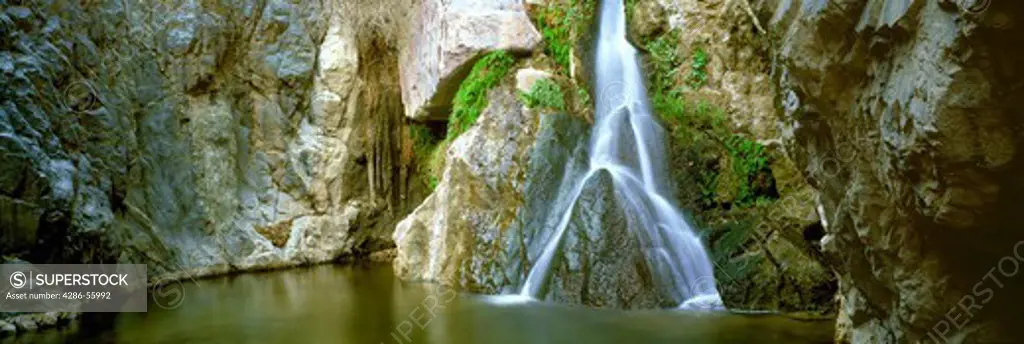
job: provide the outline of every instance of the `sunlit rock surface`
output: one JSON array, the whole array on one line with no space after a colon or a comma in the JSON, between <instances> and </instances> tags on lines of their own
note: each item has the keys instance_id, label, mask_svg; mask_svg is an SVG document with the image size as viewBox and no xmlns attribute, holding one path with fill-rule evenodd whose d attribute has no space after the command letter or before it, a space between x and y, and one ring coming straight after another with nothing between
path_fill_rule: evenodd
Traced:
<instances>
[{"instance_id":1,"label":"sunlit rock surface","mask_svg":"<svg viewBox=\"0 0 1024 344\"><path fill-rule=\"evenodd\" d=\"M459 85L477 58L490 51L503 50L518 53L527 53L535 49L541 41L541 36L528 17L523 2L519 0L482 1L478 0L424 0L418 2L408 42L400 53L402 96L407 117L419 120L445 120L450 112L451 101Z\"/></svg>"},{"instance_id":2,"label":"sunlit rock surface","mask_svg":"<svg viewBox=\"0 0 1024 344\"><path fill-rule=\"evenodd\" d=\"M151 276L190 276L330 261L388 247L391 226L387 217L405 212L403 203L419 201L406 193L407 163L399 159L403 137L383 137L369 129L403 134L398 86L384 87L359 64L364 57L348 18L331 8L281 1L245 1L225 5L189 1L148 3L112 1L89 2L43 1L20 6L3 4L0 55L0 154L0 253L36 263L51 262L71 263L128 262L149 264ZM391 78L397 80L397 57L392 51L390 62L374 64L377 71L395 70ZM394 102L390 113L364 99ZM389 53L374 50L374 59Z\"/></svg>"}]
</instances>

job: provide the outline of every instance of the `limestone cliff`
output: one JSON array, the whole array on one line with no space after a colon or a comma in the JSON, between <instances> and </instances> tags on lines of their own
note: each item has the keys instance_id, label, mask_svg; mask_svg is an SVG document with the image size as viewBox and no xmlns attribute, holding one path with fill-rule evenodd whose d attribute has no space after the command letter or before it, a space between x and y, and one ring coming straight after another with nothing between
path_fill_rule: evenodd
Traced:
<instances>
[{"instance_id":1,"label":"limestone cliff","mask_svg":"<svg viewBox=\"0 0 1024 344\"><path fill-rule=\"evenodd\" d=\"M190 276L330 261L388 248L393 221L421 200L413 173L400 97L394 43L366 32L357 15L368 15L331 1L323 4L254 0L229 4L194 1L56 1L1 3L0 87L0 150L4 155L0 173L0 253L38 263L137 262L151 264L151 275Z\"/></svg>"}]
</instances>

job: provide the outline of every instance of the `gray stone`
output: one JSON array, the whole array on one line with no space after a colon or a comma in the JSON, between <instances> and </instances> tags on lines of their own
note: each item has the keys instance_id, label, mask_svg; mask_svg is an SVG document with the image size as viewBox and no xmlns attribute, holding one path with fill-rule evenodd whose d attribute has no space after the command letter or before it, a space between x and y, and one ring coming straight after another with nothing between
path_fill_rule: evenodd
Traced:
<instances>
[{"instance_id":1,"label":"gray stone","mask_svg":"<svg viewBox=\"0 0 1024 344\"><path fill-rule=\"evenodd\" d=\"M375 240L389 236L394 221L422 197L409 189L411 160L402 153L407 144L398 82L397 49L362 49L355 36L365 27L353 27L342 11L316 3L246 1L227 3L181 1L122 7L120 2L28 2L26 7L5 7L3 17L25 22L0 31L16 40L0 51L0 72L6 81L0 87L0 217L0 250L6 254L13 245L60 263L113 261L151 264L151 276L192 277L238 270L270 268L327 262L363 253L358 250L387 246ZM47 34L32 31L45 23ZM110 11L82 6L115 7ZM359 63L373 60L371 69Z\"/></svg>"},{"instance_id":2,"label":"gray stone","mask_svg":"<svg viewBox=\"0 0 1024 344\"><path fill-rule=\"evenodd\" d=\"M797 101L781 115L787 151L819 194L819 210L827 221L824 249L839 278L841 305L837 322L837 340L855 342L915 342L935 340L943 323L958 319L942 337L965 342L1010 342L1018 339L1024 330L1015 323L1024 300L1021 283L989 284L997 294L979 311L961 312L958 304L986 289L986 277L1002 258L1011 256L1019 238L1019 201L1024 194L1024 164L1020 163L1022 112L1019 102L1024 93L1017 80L1024 78L1020 70L999 67L1024 60L1020 47L1024 31L1021 26L1000 26L990 20L1000 17L1011 20L1024 16L1024 4L957 1L957 5L990 4L969 10L952 8L948 2L886 0L831 1L804 1L799 15L778 15L778 28L784 32L778 56L782 64L782 92L793 92ZM881 40L879 34L898 38Z\"/></svg>"},{"instance_id":3,"label":"gray stone","mask_svg":"<svg viewBox=\"0 0 1024 344\"><path fill-rule=\"evenodd\" d=\"M481 1L451 0L420 0L412 26L410 43L400 51L400 77L406 116L419 120L446 120L452 98L474 62L487 51L505 50L517 53L526 53L536 49L542 40L540 34L530 21L522 2L517 0Z\"/></svg>"},{"instance_id":4,"label":"gray stone","mask_svg":"<svg viewBox=\"0 0 1024 344\"><path fill-rule=\"evenodd\" d=\"M521 92L529 92L537 81L544 79L550 79L553 74L546 72L531 68L524 68L516 71L516 89Z\"/></svg>"},{"instance_id":5,"label":"gray stone","mask_svg":"<svg viewBox=\"0 0 1024 344\"><path fill-rule=\"evenodd\" d=\"M14 318L9 321L14 324L19 332L32 332L38 330L39 327L37 326L36 322L32 320L29 316L22 315Z\"/></svg>"},{"instance_id":6,"label":"gray stone","mask_svg":"<svg viewBox=\"0 0 1024 344\"><path fill-rule=\"evenodd\" d=\"M395 229L394 239L398 247L394 263L396 274L403 279L440 282L460 289L485 293L516 293L532 264L529 260L539 256L559 219L553 207L561 189L573 187L565 184L567 175L578 176L586 170L587 125L584 119L564 114L540 114L524 109L515 96L511 85L503 84L488 94L489 104L476 124L456 139L447 153L444 175L434 193ZM556 260L566 263L555 266L549 286L542 297L559 302L609 308L656 308L671 304L652 284L644 257L626 224L626 216L617 207L607 176L593 178L575 211L577 220L567 230L565 242Z\"/></svg>"},{"instance_id":7,"label":"gray stone","mask_svg":"<svg viewBox=\"0 0 1024 344\"><path fill-rule=\"evenodd\" d=\"M677 306L678 302L656 288L654 284L656 277L651 275L652 268L645 257L638 241L634 236L635 231L629 227L629 215L624 211L616 197L611 175L604 170L588 180L573 210L572 220L566 229L563 245L555 259L564 263L555 266L546 299L573 304L580 304L589 306L631 309L651 309Z\"/></svg>"},{"instance_id":8,"label":"gray stone","mask_svg":"<svg viewBox=\"0 0 1024 344\"><path fill-rule=\"evenodd\" d=\"M15 325L0 319L0 337L12 336L17 334L17 328Z\"/></svg>"},{"instance_id":9,"label":"gray stone","mask_svg":"<svg viewBox=\"0 0 1024 344\"><path fill-rule=\"evenodd\" d=\"M34 314L33 319L39 328L46 328L53 327L57 325L59 321L59 312L47 312L49 313L44 313Z\"/></svg>"}]
</instances>

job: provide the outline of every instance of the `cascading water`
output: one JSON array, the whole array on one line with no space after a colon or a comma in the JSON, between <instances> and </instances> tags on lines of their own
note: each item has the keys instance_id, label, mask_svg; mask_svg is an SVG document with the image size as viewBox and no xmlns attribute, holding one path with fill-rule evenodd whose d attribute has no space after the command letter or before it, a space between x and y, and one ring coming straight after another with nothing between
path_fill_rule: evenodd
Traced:
<instances>
[{"instance_id":1,"label":"cascading water","mask_svg":"<svg viewBox=\"0 0 1024 344\"><path fill-rule=\"evenodd\" d=\"M559 200L567 203L555 206L566 211L555 216L560 216L554 232L530 271L520 293L524 297L541 297L542 290L550 276L552 261L561 244L576 204L588 180L601 171L607 171L613 182L618 203L631 215L630 227L640 243L660 289L681 303L681 308L721 308L721 301L715 286L712 265L700 240L675 206L660 190L665 190L667 185L662 129L652 117L635 48L626 39L625 13L622 0L604 0L601 7L599 35L596 47L595 73L597 90L595 124L589 144L589 168Z\"/></svg>"}]
</instances>

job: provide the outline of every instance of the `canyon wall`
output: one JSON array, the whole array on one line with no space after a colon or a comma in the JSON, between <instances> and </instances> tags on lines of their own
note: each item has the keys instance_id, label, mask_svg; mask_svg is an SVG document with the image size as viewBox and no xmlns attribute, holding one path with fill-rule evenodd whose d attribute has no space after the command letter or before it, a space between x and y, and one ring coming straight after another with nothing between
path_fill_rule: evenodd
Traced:
<instances>
[{"instance_id":1,"label":"canyon wall","mask_svg":"<svg viewBox=\"0 0 1024 344\"><path fill-rule=\"evenodd\" d=\"M778 75L785 147L810 184L818 191L825 225L824 251L841 280L837 339L855 342L1010 342L1019 340L1021 329L1015 322L1022 314L1022 284L1017 274L1024 248L1015 217L1024 188L1019 177L1024 170L1020 153L1022 145L1022 74L1024 5L1011 1L844 0L840 1L778 1L765 7L760 19L772 22L779 35L778 57L782 69Z\"/></svg>"},{"instance_id":2,"label":"canyon wall","mask_svg":"<svg viewBox=\"0 0 1024 344\"><path fill-rule=\"evenodd\" d=\"M184 277L330 261L368 254L389 247L394 220L420 201L424 187L416 182L406 129L398 87L396 43L359 25L359 13L346 3L302 4L285 1L252 0L225 5L195 1L3 2L0 61L2 92L0 143L4 156L0 174L0 252L6 257L37 263L148 263L151 276Z\"/></svg>"},{"instance_id":3,"label":"canyon wall","mask_svg":"<svg viewBox=\"0 0 1024 344\"><path fill-rule=\"evenodd\" d=\"M152 275L176 278L324 262L368 255L396 246L396 272L404 279L434 281L484 293L513 293L549 238L539 235L566 173L583 157L590 117L587 44L594 2L544 1L513 2L427 1L398 5L382 2L328 2L321 4L251 0L229 6L197 1L0 1L0 236L0 255L5 261L150 264ZM1011 1L836 0L718 1L630 0L630 39L646 54L652 101L668 132L675 195L701 228L714 260L722 298L730 308L838 313L838 339L855 342L994 342L1015 340L1023 285L1016 276L1024 251L1012 217L1022 194L1021 115L1022 6ZM606 211L612 197L596 191L586 196L558 258L547 298L601 307L649 308L672 305L652 288L649 272L620 223L625 215ZM478 117L448 118L472 69L489 52L508 49L515 55L509 71L486 89ZM409 120L429 129L454 133L440 145L437 184L432 185ZM538 107L526 96L540 78L559 85L563 103L558 109ZM410 36L390 28L408 20L417 29ZM407 20L395 8L412 8L416 18ZM437 25L453 31L444 36L431 35Z\"/></svg>"}]
</instances>

